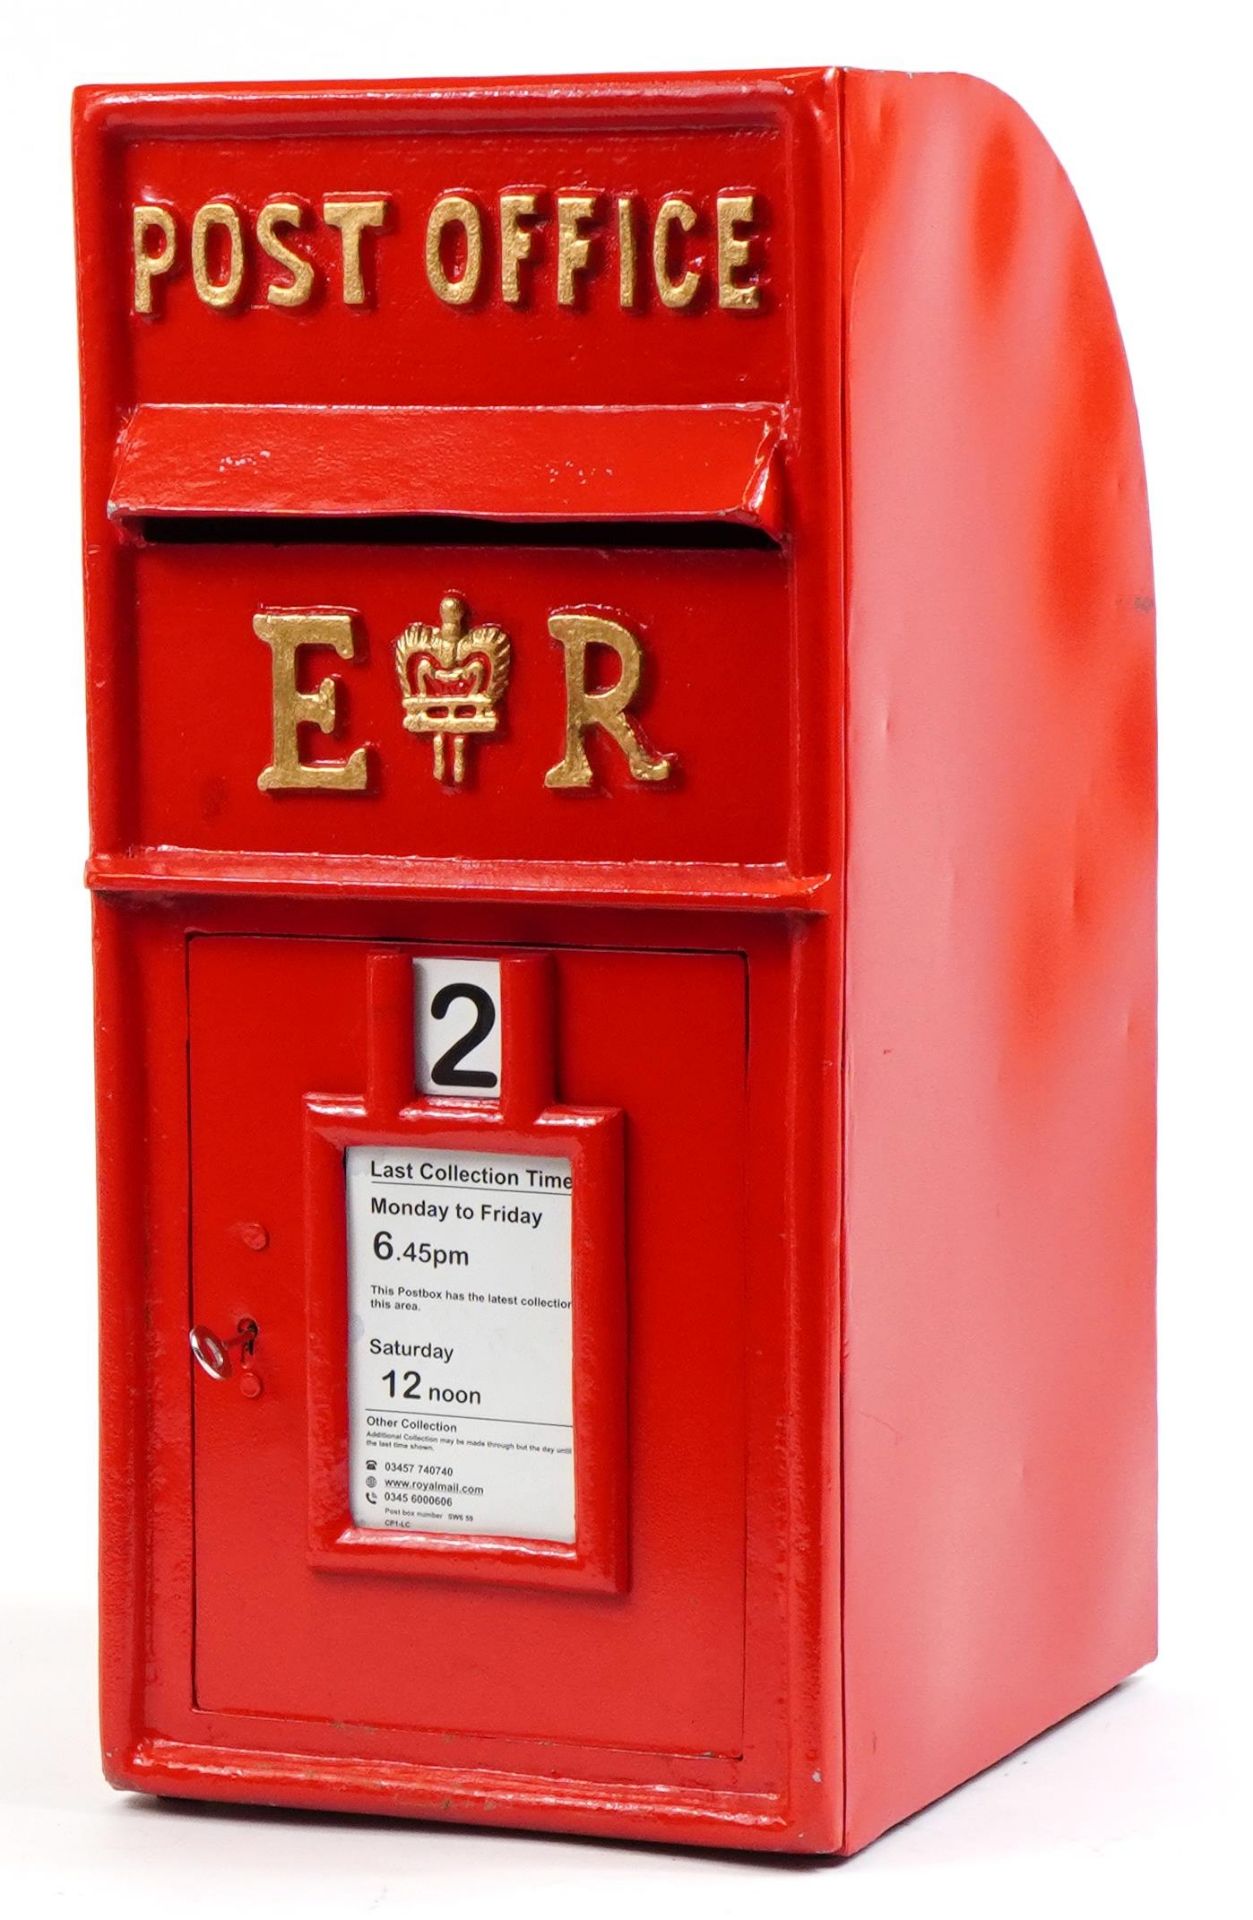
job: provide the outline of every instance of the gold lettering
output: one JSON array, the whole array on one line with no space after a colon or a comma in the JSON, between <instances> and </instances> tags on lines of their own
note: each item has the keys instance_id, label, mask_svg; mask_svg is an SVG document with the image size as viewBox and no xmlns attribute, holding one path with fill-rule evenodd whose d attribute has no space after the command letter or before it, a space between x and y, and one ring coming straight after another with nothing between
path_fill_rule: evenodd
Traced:
<instances>
[{"instance_id":1,"label":"gold lettering","mask_svg":"<svg viewBox=\"0 0 1253 1920\"><path fill-rule=\"evenodd\" d=\"M617 201L617 219L619 250L619 303L624 310L634 307L636 288L636 244L633 202L631 196L620 196Z\"/></svg>"},{"instance_id":2,"label":"gold lettering","mask_svg":"<svg viewBox=\"0 0 1253 1920\"><path fill-rule=\"evenodd\" d=\"M257 237L262 250L290 274L288 281L274 281L268 286L266 298L271 305L286 308L299 307L307 302L312 291L314 277L312 264L293 250L277 235L276 227L299 228L303 221L303 210L297 202L271 200L260 209L257 220Z\"/></svg>"},{"instance_id":3,"label":"gold lettering","mask_svg":"<svg viewBox=\"0 0 1253 1920\"><path fill-rule=\"evenodd\" d=\"M302 646L330 647L345 661L355 655L351 616L294 611L256 614L253 621L254 634L271 648L273 659L273 762L260 773L257 784L262 791L289 790L364 791L368 781L367 748L356 748L346 761L302 762L299 752L299 727L314 724L326 735L335 728L337 678L328 675L313 693L299 692L296 682L296 655Z\"/></svg>"},{"instance_id":4,"label":"gold lettering","mask_svg":"<svg viewBox=\"0 0 1253 1920\"><path fill-rule=\"evenodd\" d=\"M670 278L669 255L671 228L677 225L684 234L690 232L697 222L696 210L682 198L667 198L659 209L653 234L653 263L656 286L663 305L672 309L686 308L695 296L699 282L699 275L695 269L688 269L677 281Z\"/></svg>"},{"instance_id":5,"label":"gold lettering","mask_svg":"<svg viewBox=\"0 0 1253 1920\"><path fill-rule=\"evenodd\" d=\"M563 646L566 690L566 734L564 759L545 774L545 787L559 789L587 788L594 779L583 739L588 729L597 725L606 731L625 755L632 777L641 782L660 782L671 774L671 757L650 754L634 721L626 713L638 689L643 655L639 640L625 627L601 616L556 613L549 618L549 633ZM589 646L607 646L617 653L622 667L618 681L609 689L594 691L587 687L586 657Z\"/></svg>"},{"instance_id":6,"label":"gold lettering","mask_svg":"<svg viewBox=\"0 0 1253 1920\"><path fill-rule=\"evenodd\" d=\"M718 262L718 297L721 308L751 309L759 307L760 289L755 283L738 281L735 274L749 263L749 241L738 234L737 229L753 222L755 201L752 195L718 195L716 203Z\"/></svg>"},{"instance_id":7,"label":"gold lettering","mask_svg":"<svg viewBox=\"0 0 1253 1920\"><path fill-rule=\"evenodd\" d=\"M463 305L472 300L477 290L482 264L482 237L480 212L473 202L461 195L444 195L433 207L428 221L425 252L427 276L432 289L448 305ZM460 225L465 238L465 262L460 276L451 279L445 272L442 255L442 240L447 227Z\"/></svg>"},{"instance_id":8,"label":"gold lettering","mask_svg":"<svg viewBox=\"0 0 1253 1920\"><path fill-rule=\"evenodd\" d=\"M341 237L342 297L345 305L364 305L367 297L362 265L362 235L365 230L382 228L386 218L388 202L384 197L364 200L327 200L323 202L322 215L327 224L338 229Z\"/></svg>"},{"instance_id":9,"label":"gold lettering","mask_svg":"<svg viewBox=\"0 0 1253 1920\"><path fill-rule=\"evenodd\" d=\"M132 215L134 282L134 311L140 315L153 312L152 279L168 272L174 263L176 248L175 226L172 216L164 207L148 204L136 204ZM148 235L153 232L160 233L164 243L159 253L150 253L148 249Z\"/></svg>"},{"instance_id":10,"label":"gold lettering","mask_svg":"<svg viewBox=\"0 0 1253 1920\"><path fill-rule=\"evenodd\" d=\"M519 225L522 219L535 217L537 197L532 192L500 195L501 259L501 286L503 299L510 304L519 304L522 298L518 264L532 257L533 229Z\"/></svg>"},{"instance_id":11,"label":"gold lettering","mask_svg":"<svg viewBox=\"0 0 1253 1920\"><path fill-rule=\"evenodd\" d=\"M191 253L193 277L197 294L205 304L220 309L230 308L237 300L242 286L244 263L243 239L238 213L227 201L206 203L199 208L194 217L191 236ZM208 261L209 235L218 228L228 236L227 276L221 282L211 279Z\"/></svg>"},{"instance_id":12,"label":"gold lettering","mask_svg":"<svg viewBox=\"0 0 1253 1920\"><path fill-rule=\"evenodd\" d=\"M589 195L557 195L558 236L558 304L572 307L576 302L575 274L586 270L591 242L582 229L593 217L596 197Z\"/></svg>"}]
</instances>

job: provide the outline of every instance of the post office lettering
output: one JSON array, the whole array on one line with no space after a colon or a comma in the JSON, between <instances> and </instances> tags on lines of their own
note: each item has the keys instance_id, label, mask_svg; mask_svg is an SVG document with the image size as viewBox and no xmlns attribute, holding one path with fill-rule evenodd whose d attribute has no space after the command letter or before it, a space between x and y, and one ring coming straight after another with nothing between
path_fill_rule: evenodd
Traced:
<instances>
[{"instance_id":1,"label":"post office lettering","mask_svg":"<svg viewBox=\"0 0 1253 1920\"><path fill-rule=\"evenodd\" d=\"M187 299L224 314L257 307L280 313L314 306L319 294L330 304L366 309L385 297L408 298L415 288L438 307L471 314L493 303L522 308L543 303L580 312L599 305L644 311L744 314L760 310L766 273L765 220L759 197L750 192L663 195L656 198L575 184L485 193L458 187L400 209L387 194L274 194L250 206L228 193L194 207L177 207L161 198L132 206L129 268L132 312L156 320L169 319Z\"/></svg>"}]
</instances>

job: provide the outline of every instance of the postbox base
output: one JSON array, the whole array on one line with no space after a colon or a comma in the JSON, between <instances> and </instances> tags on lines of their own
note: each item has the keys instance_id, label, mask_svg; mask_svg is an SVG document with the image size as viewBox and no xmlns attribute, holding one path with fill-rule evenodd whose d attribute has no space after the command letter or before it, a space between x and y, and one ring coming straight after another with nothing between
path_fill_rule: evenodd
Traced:
<instances>
[{"instance_id":1,"label":"postbox base","mask_svg":"<svg viewBox=\"0 0 1253 1920\"><path fill-rule=\"evenodd\" d=\"M142 1743L130 1755L106 1764L106 1778L114 1788L161 1797L443 1823L714 1848L824 1854L842 1851L832 1834L798 1828L781 1808L761 1795L685 1794L663 1786L649 1793L537 1776L471 1776L453 1771L400 1767L363 1767L361 1763L194 1746L157 1740Z\"/></svg>"},{"instance_id":2,"label":"postbox base","mask_svg":"<svg viewBox=\"0 0 1253 1920\"><path fill-rule=\"evenodd\" d=\"M190 1800L647 1843L655 1845L844 1858L860 1851L880 1834L844 1835L841 1808L819 1803L799 1819L779 1800L764 1794L689 1791L661 1784L651 1789L546 1776L372 1764L326 1756L300 1756L149 1739L125 1755L105 1755L106 1778L115 1789L175 1800ZM1076 1712L1113 1690L1127 1674L1067 1711ZM1027 1739L1038 1737L1069 1716L1065 1713ZM987 1762L992 1767L1008 1757L1007 1753Z\"/></svg>"}]
</instances>

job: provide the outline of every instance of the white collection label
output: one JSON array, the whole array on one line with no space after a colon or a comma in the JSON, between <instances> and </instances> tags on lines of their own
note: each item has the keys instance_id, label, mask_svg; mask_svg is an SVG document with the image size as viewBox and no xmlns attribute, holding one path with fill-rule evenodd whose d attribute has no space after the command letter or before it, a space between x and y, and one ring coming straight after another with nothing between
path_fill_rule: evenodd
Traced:
<instances>
[{"instance_id":1,"label":"white collection label","mask_svg":"<svg viewBox=\"0 0 1253 1920\"><path fill-rule=\"evenodd\" d=\"M571 1296L571 1166L562 1158L361 1146L346 1150L349 1293L350 1491L354 1524L366 1528L500 1535L561 1542L574 1540Z\"/></svg>"}]
</instances>

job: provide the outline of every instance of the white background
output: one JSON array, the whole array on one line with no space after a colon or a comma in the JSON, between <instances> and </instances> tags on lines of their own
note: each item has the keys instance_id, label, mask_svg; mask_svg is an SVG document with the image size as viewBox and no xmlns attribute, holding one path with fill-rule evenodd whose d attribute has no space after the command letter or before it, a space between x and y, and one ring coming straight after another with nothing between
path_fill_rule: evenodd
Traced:
<instances>
[{"instance_id":1,"label":"white background","mask_svg":"<svg viewBox=\"0 0 1253 1920\"><path fill-rule=\"evenodd\" d=\"M1174 7L1081 0L863 0L860 6L650 0L414 5L228 0L124 0L86 5L9 1L0 30L3 274L0 290L3 787L3 1346L0 1453L5 1478L0 1577L0 1876L14 1914L483 1914L769 1913L1082 1915L1186 1899L1208 1917L1248 1909L1249 1577L1250 998L1249 360L1250 144L1245 10L1200 0ZM1156 1668L841 1867L789 1868L719 1857L395 1825L177 1809L112 1795L98 1779L94 1740L94 1308L88 913L78 878L85 842L73 283L67 133L74 82L513 73L802 63L964 69L994 80L1024 103L1066 163L1091 221L1119 309L1141 408L1155 526L1161 646L1163 853L1161 1234L1163 1654Z\"/></svg>"}]
</instances>

